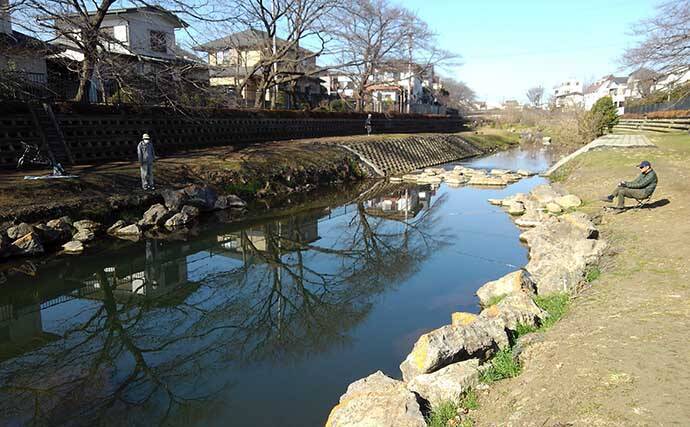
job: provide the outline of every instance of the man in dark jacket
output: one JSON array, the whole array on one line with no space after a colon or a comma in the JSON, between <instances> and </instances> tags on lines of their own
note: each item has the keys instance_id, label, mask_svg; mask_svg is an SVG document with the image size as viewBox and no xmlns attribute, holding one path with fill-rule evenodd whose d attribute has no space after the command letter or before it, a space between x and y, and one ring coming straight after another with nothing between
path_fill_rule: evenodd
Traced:
<instances>
[{"instance_id":1,"label":"man in dark jacket","mask_svg":"<svg viewBox=\"0 0 690 427\"><path fill-rule=\"evenodd\" d=\"M655 190L658 180L657 176L649 161L643 161L638 166L641 172L639 176L634 181L622 181L611 195L605 197L601 200L611 202L617 197L617 208L624 208L625 200L626 197L638 200L643 200L649 198Z\"/></svg>"}]
</instances>

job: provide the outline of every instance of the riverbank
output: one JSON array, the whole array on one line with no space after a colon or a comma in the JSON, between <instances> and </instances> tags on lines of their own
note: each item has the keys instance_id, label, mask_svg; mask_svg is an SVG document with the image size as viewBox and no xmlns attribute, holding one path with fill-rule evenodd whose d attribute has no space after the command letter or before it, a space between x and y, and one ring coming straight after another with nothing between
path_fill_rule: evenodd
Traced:
<instances>
[{"instance_id":1,"label":"riverbank","mask_svg":"<svg viewBox=\"0 0 690 427\"><path fill-rule=\"evenodd\" d=\"M411 352L400 365L402 380L393 379L379 371L350 384L332 411L326 424L330 427L344 427L364 424L387 426L419 426L472 425L473 419L465 412L476 408L476 391L497 380L518 375L525 354L529 354L538 334L552 326L563 313L570 295L576 295L608 245L599 238L599 232L587 215L573 210L581 206L581 199L556 187L541 184L527 193L517 193L505 199L489 199L491 204L502 206L525 231L519 236L529 249L529 261L526 266L485 284L476 291L482 310L477 314L462 312L447 313L452 323L422 334L416 342Z\"/></svg>"},{"instance_id":2,"label":"riverbank","mask_svg":"<svg viewBox=\"0 0 690 427\"><path fill-rule=\"evenodd\" d=\"M169 231L194 223L200 213L216 210L227 210L226 218L242 219L252 212L303 202L314 191L345 183L358 182L372 175L371 162L345 147L355 145L360 147L371 145L373 154L382 162L404 163L409 168L429 166L444 161L503 149L514 144L512 140L494 135L485 139L478 133L471 133L476 145L468 143L459 135L388 135L324 138L253 145L238 150L226 148L204 149L158 160L155 166L156 191L147 192L140 190L138 165L132 161L93 166L77 166L69 172L79 176L75 179L24 180L21 173L8 174L0 185L0 203L3 207L0 217L1 231L0 252L5 256L42 254L47 250L46 245L58 248L69 241L70 230L77 230L72 243L63 249L72 253L81 253L88 242L107 229L109 234L130 239L140 237L146 228L157 227ZM393 141L405 150L387 150L386 141ZM452 148L452 153L439 150L440 146ZM409 153L414 153L417 157L410 160ZM186 211L182 209L186 203L191 205Z\"/></svg>"},{"instance_id":3,"label":"riverbank","mask_svg":"<svg viewBox=\"0 0 690 427\"><path fill-rule=\"evenodd\" d=\"M555 178L585 201L582 210L599 219L602 236L612 245L601 265L601 273L592 275L592 286L586 289L572 302L570 310L559 323L541 336L542 340L534 345L519 376L495 384L490 390L478 394L477 409L470 412L475 425L576 425L679 425L690 419L690 406L686 403L690 390L690 378L685 373L690 362L690 344L686 336L690 323L690 272L688 268L690 225L687 220L687 209L690 204L687 164L690 159L690 136L647 134L657 149L611 150L586 153L555 173ZM597 200L622 179L631 179L637 172L635 166L642 160L649 160L661 179L652 201L647 207L615 214L601 211L605 204Z\"/></svg>"}]
</instances>

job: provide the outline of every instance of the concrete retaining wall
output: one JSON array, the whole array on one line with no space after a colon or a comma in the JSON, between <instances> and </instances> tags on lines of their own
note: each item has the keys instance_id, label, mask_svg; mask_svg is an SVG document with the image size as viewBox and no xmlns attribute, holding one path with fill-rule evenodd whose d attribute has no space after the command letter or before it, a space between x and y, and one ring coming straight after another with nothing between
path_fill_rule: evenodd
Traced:
<instances>
[{"instance_id":1,"label":"concrete retaining wall","mask_svg":"<svg viewBox=\"0 0 690 427\"><path fill-rule=\"evenodd\" d=\"M436 165L476 155L483 154L480 150L456 135L411 135L398 137L385 137L379 138L372 136L368 141L366 137L359 141L343 144L346 148L355 153L364 161L374 167L380 175L388 176L402 174L417 169Z\"/></svg>"},{"instance_id":2,"label":"concrete retaining wall","mask_svg":"<svg viewBox=\"0 0 690 427\"><path fill-rule=\"evenodd\" d=\"M54 108L57 122L76 163L92 163L134 159L137 145L143 132L147 132L152 135L158 154L168 154L198 148L217 146L229 146L268 141L319 137L363 134L365 115L359 114L280 112L257 112L235 111L216 112L192 116L169 110L122 111L95 107L93 112L88 112ZM13 110L5 108L0 117L0 167L13 167L23 150L20 141L41 145L41 135L27 110L23 112L21 106ZM462 129L462 119L455 117L423 116L415 115L386 117L378 114L373 121L374 133L456 132Z\"/></svg>"}]
</instances>

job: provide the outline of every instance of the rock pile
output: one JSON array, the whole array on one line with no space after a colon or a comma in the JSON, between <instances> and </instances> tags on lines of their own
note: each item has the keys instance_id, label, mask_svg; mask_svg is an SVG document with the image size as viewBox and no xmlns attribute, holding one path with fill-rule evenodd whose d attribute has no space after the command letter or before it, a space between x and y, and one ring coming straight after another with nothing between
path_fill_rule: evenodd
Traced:
<instances>
[{"instance_id":1,"label":"rock pile","mask_svg":"<svg viewBox=\"0 0 690 427\"><path fill-rule=\"evenodd\" d=\"M202 212L221 210L244 210L247 204L235 195L218 195L211 187L199 185L191 185L179 190L166 190L161 193L165 204L153 204L137 223L128 223L120 219L106 229L107 235L128 240L138 240L149 230L153 236L159 236L159 231L178 231L195 222ZM83 252L88 245L99 237L104 229L103 224L87 219L72 221L68 216L51 220L46 223L32 224L25 223L0 225L0 259L15 256L30 256L42 254L52 249L61 249L64 254L78 254Z\"/></svg>"},{"instance_id":2,"label":"rock pile","mask_svg":"<svg viewBox=\"0 0 690 427\"><path fill-rule=\"evenodd\" d=\"M606 244L598 239L598 230L585 214L574 212L552 215L545 208L550 202L558 205L562 212L582 203L575 196L562 194L548 185L535 188L530 194L519 194L506 199L491 202L517 210L512 204L521 204L535 225L520 236L530 249L530 261L525 268L508 274L498 280L487 283L477 290L477 295L483 308L479 315L467 313L452 313L450 324L423 334L414 345L412 351L400 365L403 381L397 381L378 372L351 385L331 413L328 425L335 426L375 425L380 426L417 426L424 408L449 400L457 400L470 388L476 386L485 362L499 350L508 347L515 338L519 325L538 327L549 315L534 303L534 295L574 290L584 279L587 266L600 258ZM373 384L364 392L354 392L368 383ZM522 351L529 343L523 339L518 345ZM421 408L408 394L413 393L422 404ZM389 419L381 414L396 414ZM496 170L492 176L502 176Z\"/></svg>"},{"instance_id":3,"label":"rock pile","mask_svg":"<svg viewBox=\"0 0 690 427\"><path fill-rule=\"evenodd\" d=\"M391 178L391 181L399 181L414 182L420 184L438 184L445 182L452 186L469 185L502 187L518 181L522 178L534 175L534 173L524 170L518 171L514 171L499 169L495 169L488 171L481 169L473 169L458 165L451 170L447 170L443 168L427 168L422 171L404 175L400 178Z\"/></svg>"}]
</instances>

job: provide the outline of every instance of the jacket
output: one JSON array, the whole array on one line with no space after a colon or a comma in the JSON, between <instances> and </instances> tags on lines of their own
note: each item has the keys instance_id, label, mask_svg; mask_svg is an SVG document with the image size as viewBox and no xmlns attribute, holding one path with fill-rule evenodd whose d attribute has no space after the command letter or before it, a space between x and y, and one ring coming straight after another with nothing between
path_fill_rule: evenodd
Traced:
<instances>
[{"instance_id":1,"label":"jacket","mask_svg":"<svg viewBox=\"0 0 690 427\"><path fill-rule=\"evenodd\" d=\"M629 182L625 182L625 187L632 189L639 189L643 190L643 194L648 197L654 192L658 182L657 176L654 170L650 170L647 174L642 173L634 180Z\"/></svg>"},{"instance_id":2,"label":"jacket","mask_svg":"<svg viewBox=\"0 0 690 427\"><path fill-rule=\"evenodd\" d=\"M141 164L149 163L153 163L155 159L155 153L153 143L150 142L145 144L142 140L138 145L137 149L138 155L138 159Z\"/></svg>"}]
</instances>

